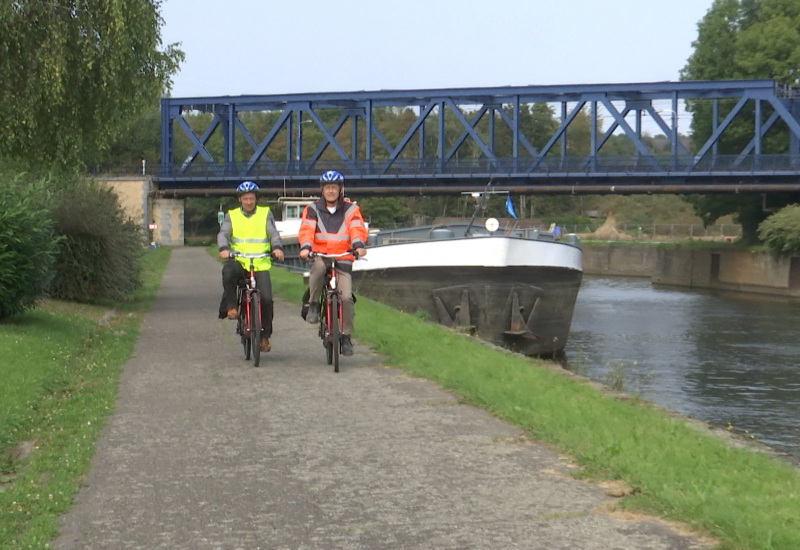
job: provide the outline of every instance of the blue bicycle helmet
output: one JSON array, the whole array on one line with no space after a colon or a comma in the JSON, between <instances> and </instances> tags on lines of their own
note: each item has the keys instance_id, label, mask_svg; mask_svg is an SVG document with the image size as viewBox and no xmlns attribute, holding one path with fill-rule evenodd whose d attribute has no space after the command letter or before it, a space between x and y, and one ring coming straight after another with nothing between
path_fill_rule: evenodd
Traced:
<instances>
[{"instance_id":1,"label":"blue bicycle helmet","mask_svg":"<svg viewBox=\"0 0 800 550\"><path fill-rule=\"evenodd\" d=\"M257 194L259 189L258 185L251 181L244 181L237 186L236 191L237 197L243 194L252 192Z\"/></svg>"},{"instance_id":2,"label":"blue bicycle helmet","mask_svg":"<svg viewBox=\"0 0 800 550\"><path fill-rule=\"evenodd\" d=\"M320 177L320 184L323 185L327 183L337 183L341 186L344 182L344 176L340 173L334 170L330 170L323 173Z\"/></svg>"}]
</instances>

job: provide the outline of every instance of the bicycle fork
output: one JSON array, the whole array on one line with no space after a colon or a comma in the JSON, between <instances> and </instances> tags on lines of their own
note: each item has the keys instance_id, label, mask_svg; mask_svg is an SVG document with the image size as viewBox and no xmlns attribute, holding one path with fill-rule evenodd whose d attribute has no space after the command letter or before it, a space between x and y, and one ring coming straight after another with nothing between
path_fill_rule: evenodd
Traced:
<instances>
[{"instance_id":1,"label":"bicycle fork","mask_svg":"<svg viewBox=\"0 0 800 550\"><path fill-rule=\"evenodd\" d=\"M245 305L245 332L248 337L252 331L251 322L251 306L252 296L255 294L256 284L255 272L253 271L251 265L251 270L249 276L249 288L254 290L250 291L246 290L244 295ZM260 296L259 294L258 308L259 326L263 327L263 322Z\"/></svg>"},{"instance_id":2,"label":"bicycle fork","mask_svg":"<svg viewBox=\"0 0 800 550\"><path fill-rule=\"evenodd\" d=\"M331 322L332 316L338 312L333 311L332 305L332 301L331 297L333 293L335 293L337 286L337 275L335 267L335 263L331 269L329 285L330 292L327 292L326 309L327 307L327 336L330 337L331 331Z\"/></svg>"},{"instance_id":3,"label":"bicycle fork","mask_svg":"<svg viewBox=\"0 0 800 550\"><path fill-rule=\"evenodd\" d=\"M252 305L251 302L252 296L258 294L254 292L245 292L245 326L244 328L246 337L250 335L252 329L251 324L251 309ZM258 310L259 326L261 326L263 331L263 321L261 303L260 295L259 294L258 306Z\"/></svg>"}]
</instances>

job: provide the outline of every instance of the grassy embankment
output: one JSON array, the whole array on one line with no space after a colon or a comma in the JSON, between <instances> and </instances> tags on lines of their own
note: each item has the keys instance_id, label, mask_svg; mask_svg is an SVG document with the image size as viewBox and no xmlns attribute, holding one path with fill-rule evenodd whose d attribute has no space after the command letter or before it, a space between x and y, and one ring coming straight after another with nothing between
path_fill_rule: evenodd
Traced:
<instances>
[{"instance_id":1,"label":"grassy embankment","mask_svg":"<svg viewBox=\"0 0 800 550\"><path fill-rule=\"evenodd\" d=\"M680 521L721 541L720 549L779 549L800 548L800 475L793 467L765 454L735 445L637 399L619 399L599 391L587 382L559 373L552 365L496 350L451 331L362 298L357 305L356 338L386 357L387 364L431 380L502 419L527 431L532 439L546 442L574 458L581 467L581 476L593 480L623 480L633 489L632 495L620 500L618 506ZM273 286L281 297L298 302L303 290L302 277L276 269Z\"/></svg>"},{"instance_id":2,"label":"grassy embankment","mask_svg":"<svg viewBox=\"0 0 800 550\"><path fill-rule=\"evenodd\" d=\"M144 286L129 303L110 305L106 307L81 305L56 301L44 301L37 309L0 324L0 413L0 548L44 548L57 534L59 516L68 510L83 477L89 469L95 441L107 417L114 407L121 367L130 357L137 338L140 323L155 295L170 254L170 248L161 248L144 255Z\"/></svg>"},{"instance_id":3,"label":"grassy embankment","mask_svg":"<svg viewBox=\"0 0 800 550\"><path fill-rule=\"evenodd\" d=\"M619 506L678 520L720 540L720 548L775 549L800 548L800 475L791 467L769 456L732 445L644 403L606 396L585 382L554 372L553 366L488 348L463 336L362 298L357 307L357 338L388 358L387 364L432 380L503 419L528 431L532 439L544 441L575 458L585 479L624 479L633 489L633 494L619 501ZM4 453L0 494L0 548L44 548L57 532L57 517L65 512L87 469L99 430L113 406L120 368L131 354L141 319L156 291L167 248L146 257L159 266L148 271L148 285L133 304L119 308L107 325L97 325L107 308L50 303L10 324L0 325L0 353L16 360L1 362L0 429L3 452L15 448L21 459ZM275 269L274 285L280 296L297 302L303 291L301 276Z\"/></svg>"}]
</instances>

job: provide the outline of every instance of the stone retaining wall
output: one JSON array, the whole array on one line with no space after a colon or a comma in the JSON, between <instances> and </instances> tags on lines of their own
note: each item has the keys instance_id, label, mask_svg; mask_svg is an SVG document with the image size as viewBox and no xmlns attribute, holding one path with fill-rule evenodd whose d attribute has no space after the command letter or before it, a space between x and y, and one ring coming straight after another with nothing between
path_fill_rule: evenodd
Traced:
<instances>
[{"instance_id":1,"label":"stone retaining wall","mask_svg":"<svg viewBox=\"0 0 800 550\"><path fill-rule=\"evenodd\" d=\"M756 293L800 298L800 256L715 248L677 248L673 249L644 246L582 245L584 275L649 277L653 283L701 289L712 289Z\"/></svg>"}]
</instances>

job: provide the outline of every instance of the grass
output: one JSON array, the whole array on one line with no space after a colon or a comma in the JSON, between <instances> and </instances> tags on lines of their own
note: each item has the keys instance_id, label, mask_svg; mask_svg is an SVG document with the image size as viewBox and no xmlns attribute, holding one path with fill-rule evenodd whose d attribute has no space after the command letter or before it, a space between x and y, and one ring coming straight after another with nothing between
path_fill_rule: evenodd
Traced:
<instances>
[{"instance_id":1,"label":"grass","mask_svg":"<svg viewBox=\"0 0 800 550\"><path fill-rule=\"evenodd\" d=\"M632 496L619 500L619 506L679 521L720 541L719 549L779 549L800 548L800 476L793 467L769 455L733 443L639 400L617 398L600 391L589 382L566 375L552 364L502 352L412 315L406 315L367 299L358 300L355 337L386 357L386 362L414 376L430 379L461 397L464 401L484 408L500 418L527 431L532 439L543 441L572 456L581 467L580 476L593 480L623 480L634 489ZM273 271L273 287L278 295L298 303L303 290L302 277L280 270Z\"/></svg>"},{"instance_id":2,"label":"grass","mask_svg":"<svg viewBox=\"0 0 800 550\"><path fill-rule=\"evenodd\" d=\"M169 254L168 247L146 252L144 259L145 284L129 303L119 304L112 312L106 307L82 305L56 301L45 301L36 309L0 325L0 354L9 359L0 363L0 476L0 548L45 548L58 532L58 517L67 511L84 475L88 472L94 451L94 444L108 415L113 411L121 367L130 357L137 337L140 322L156 294Z\"/></svg>"},{"instance_id":3,"label":"grass","mask_svg":"<svg viewBox=\"0 0 800 550\"><path fill-rule=\"evenodd\" d=\"M636 399L614 398L579 378L570 377L551 364L499 351L412 315L406 315L364 298L357 304L356 337L387 358L385 362L414 376L429 378L470 402L527 431L532 439L542 441L571 456L582 467L579 475L592 480L625 480L633 489L633 495L619 500L619 506L679 521L719 540L719 549L800 549L800 477L794 468L765 454L735 445ZM107 416L113 411L119 373L132 351L140 322L154 296L169 254L168 247L146 253L146 286L133 302L116 307L117 315L109 317L107 308L52 302L0 327L0 353L15 360L2 362L0 398L0 454L0 548L44 548L57 534L59 516L66 512L90 465L94 443ZM272 272L275 293L298 304L304 288L301 276L277 269Z\"/></svg>"}]
</instances>

